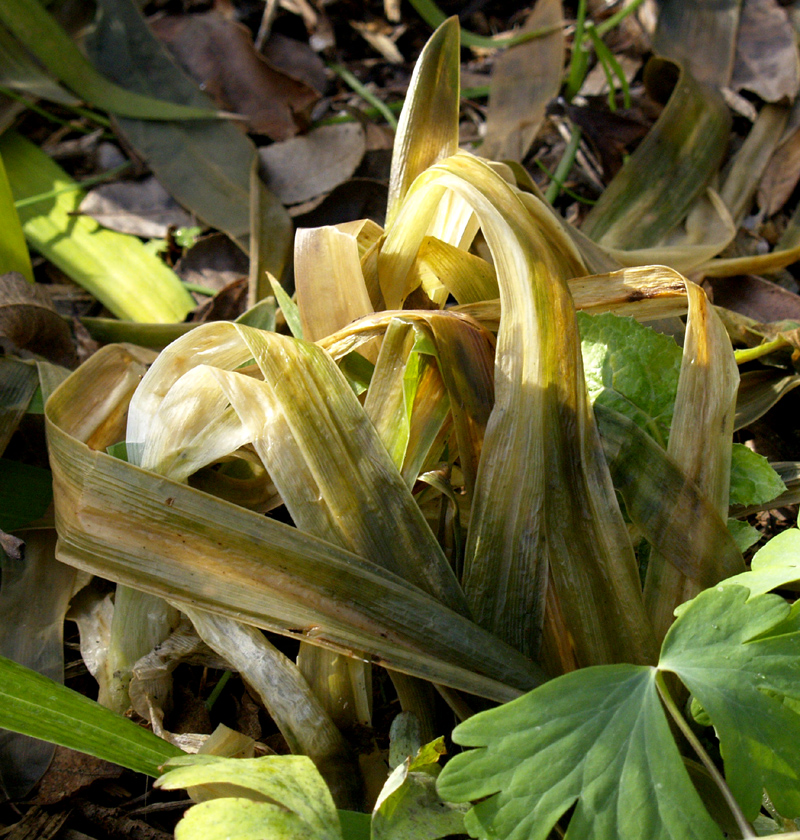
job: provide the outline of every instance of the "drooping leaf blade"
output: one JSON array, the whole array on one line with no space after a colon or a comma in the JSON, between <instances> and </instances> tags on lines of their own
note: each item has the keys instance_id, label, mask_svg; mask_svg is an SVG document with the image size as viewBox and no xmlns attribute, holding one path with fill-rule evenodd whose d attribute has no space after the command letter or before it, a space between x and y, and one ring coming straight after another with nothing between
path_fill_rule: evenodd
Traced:
<instances>
[{"instance_id":1,"label":"drooping leaf blade","mask_svg":"<svg viewBox=\"0 0 800 840\"><path fill-rule=\"evenodd\" d=\"M698 488L663 449L630 419L601 404L595 404L594 409L605 454L615 486L625 502L627 512L636 526L664 560L703 589L742 570L742 556L723 519Z\"/></svg>"},{"instance_id":2,"label":"drooping leaf blade","mask_svg":"<svg viewBox=\"0 0 800 840\"><path fill-rule=\"evenodd\" d=\"M60 560L176 601L182 601L349 654L361 650L391 667L475 692L510 700L518 691L539 683L542 674L528 660L470 622L392 574L321 539L90 449L103 449L123 437L126 406L145 369L132 349L113 346L100 350L53 395L46 408L48 441L55 478ZM80 395L103 409L88 416ZM170 509L169 521L161 521L165 507ZM153 356L137 350L145 363Z\"/></svg>"},{"instance_id":3,"label":"drooping leaf blade","mask_svg":"<svg viewBox=\"0 0 800 840\"><path fill-rule=\"evenodd\" d=\"M646 618L634 619L642 610L641 592L632 551L599 444L583 380L574 308L564 280L581 273L582 265L565 250L551 248L508 183L485 164L462 152L429 168L414 182L384 243L378 269L390 286L407 275L443 196L450 190L475 211L492 252L502 296L503 312L495 362L496 403L488 424L476 487L465 569L465 588L478 621L527 653L537 648L542 614L543 582L550 573L582 662L607 662L616 660L655 661L655 651ZM585 520L570 526L569 515L583 507L590 496L595 513L590 537ZM581 505L564 502L574 493L581 495ZM550 503L558 505L559 515L545 513ZM599 634L596 627L617 628Z\"/></svg>"},{"instance_id":4,"label":"drooping leaf blade","mask_svg":"<svg viewBox=\"0 0 800 840\"><path fill-rule=\"evenodd\" d=\"M654 126L604 192L585 220L581 231L605 247L630 250L653 247L685 217L694 200L702 194L709 179L719 166L725 151L730 125L730 115L721 94L696 82L687 71L682 70L667 105ZM648 67L650 75L665 71L665 61L656 59Z\"/></svg>"}]
</instances>

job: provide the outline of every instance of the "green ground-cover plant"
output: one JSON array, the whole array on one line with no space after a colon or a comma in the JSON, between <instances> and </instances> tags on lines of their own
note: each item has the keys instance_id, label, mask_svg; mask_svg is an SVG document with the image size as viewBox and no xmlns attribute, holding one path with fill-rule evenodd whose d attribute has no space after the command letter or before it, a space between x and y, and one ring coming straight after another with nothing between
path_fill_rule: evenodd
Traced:
<instances>
[{"instance_id":1,"label":"green ground-cover plant","mask_svg":"<svg viewBox=\"0 0 800 840\"><path fill-rule=\"evenodd\" d=\"M237 836L339 837L334 804L357 807L361 793L358 767L339 728L370 721L372 663L388 667L404 709L413 709L424 730L433 725L426 683L432 683L462 719L473 711L469 694L508 704L469 719L453 732L456 742L484 748L459 755L438 779L440 795L465 807L442 804L434 792L438 752L424 751L394 772L372 818L372 837L432 838L459 831L466 804L491 796L471 809L463 826L479 837L545 837L576 802L568 837L718 836L730 818L692 772L699 795L684 770L661 703L683 724L664 674L677 675L718 731L732 797L716 777L744 837L766 789L781 816L798 816L793 748L772 744L780 729L794 728L794 609L768 590L794 581L793 543L779 554L781 572L746 571L741 550L751 536L726 525L730 505L762 505L784 488L764 459L732 446L739 376L728 334L701 289L658 261L694 268L710 261L728 241L730 213L685 161L685 103L722 134L721 101L683 75L665 115L679 126L673 161L681 177L668 211L641 232L629 217L658 205L660 187L638 177L653 149L632 156L607 200L592 211L596 243L560 219L520 168L458 152L459 32L452 19L436 31L418 63L398 126L385 230L370 221L302 231L295 247L296 301L271 281L293 336L274 332L274 311L196 327L159 353L117 344L99 351L54 392L45 409L61 561L118 583L106 663L97 673L104 702L122 712L131 705L163 730L156 692L137 684L133 668L177 628L181 610L202 639L254 687L292 749L311 758L332 790L331 801L308 761L182 759L163 784L188 787L232 781L261 794L209 801L191 812L178 835L214 837L203 815ZM25 677L17 670L2 725L75 745L64 724L39 731L35 713L23 714ZM621 314L643 320L687 314L682 346ZM297 663L282 655L256 627L302 642ZM95 738L91 749L125 764L124 747ZM710 672L711 656L733 663L723 674ZM283 504L293 525L264 515ZM411 803L421 818L391 821ZM716 166L721 155L701 148L703 165ZM674 231L691 213L693 237ZM660 142L676 127L658 123ZM697 225L711 233L698 243Z\"/></svg>"},{"instance_id":2,"label":"green ground-cover plant","mask_svg":"<svg viewBox=\"0 0 800 840\"><path fill-rule=\"evenodd\" d=\"M612 665L583 669L555 679L509 704L477 715L455 728L453 741L470 748L450 760L435 782L440 799L425 801L425 825L410 829L398 821L387 836L379 831L384 800L378 802L372 818L372 836L437 838L460 830L481 838L546 838L558 820L574 806L567 835L591 838L690 837L705 840L727 836L757 836L749 821L756 820L765 790L778 815L800 814L797 736L800 719L792 702L798 700L797 609L768 590L796 582L800 533L793 529L775 538L753 561L753 570L706 591L686 605L666 637L657 666ZM260 788L244 773L237 777L236 759L176 759L158 784L171 787L239 779L244 790L239 799L223 799L191 809L176 833L177 838L199 838L219 820L236 827L249 813ZM667 674L677 675L707 712L706 724L715 726L725 763L725 781L671 696ZM719 784L718 796L732 812L718 824L708 810L719 816L720 803L703 801L694 782L705 777ZM669 716L697 750L704 768L683 759L670 732ZM243 840L273 830L269 813L235 834ZM408 798L414 798L411 777L421 759L409 759L397 774ZM333 809L329 810L325 830L315 829L313 836L342 837ZM466 815L463 830L452 827L465 815L451 803L477 802ZM252 761L252 767L273 765L277 774L281 758ZM299 806L280 798L279 803L297 819ZM771 834L780 826L762 818L759 824Z\"/></svg>"}]
</instances>

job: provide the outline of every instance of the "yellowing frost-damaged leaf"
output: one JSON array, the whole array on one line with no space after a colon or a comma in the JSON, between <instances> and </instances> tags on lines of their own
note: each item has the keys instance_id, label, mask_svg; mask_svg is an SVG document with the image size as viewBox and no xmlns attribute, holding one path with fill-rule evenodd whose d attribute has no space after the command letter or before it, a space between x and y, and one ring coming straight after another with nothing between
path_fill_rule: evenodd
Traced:
<instances>
[{"instance_id":1,"label":"yellowing frost-damaged leaf","mask_svg":"<svg viewBox=\"0 0 800 840\"><path fill-rule=\"evenodd\" d=\"M529 660L399 577L354 554L318 538L89 448L87 442L101 449L123 437L125 410L141 373L137 362L124 347L110 346L96 354L54 394L47 406L48 439L54 474L60 560L179 603L184 602L352 655L356 650L387 666L479 694L505 699L541 680L541 674ZM188 357L199 362L226 358L228 366L235 368L253 352L242 348L235 326L228 324L197 328L206 341L197 343ZM143 417L149 417L177 377L173 375L140 404ZM86 404L100 406L87 417ZM144 440L138 432L131 439Z\"/></svg>"},{"instance_id":2,"label":"yellowing frost-damaged leaf","mask_svg":"<svg viewBox=\"0 0 800 840\"><path fill-rule=\"evenodd\" d=\"M496 401L485 436L472 513L465 568L465 587L478 621L524 651L536 651L548 583L554 587L581 662L648 661L656 655L643 607L633 554L600 447L584 384L574 309L564 279L581 273L580 263L549 247L512 188L486 165L463 152L429 168L413 184L383 245L381 269L390 283L407 275L442 194L450 189L473 208L490 248L497 273L503 310L495 366ZM593 516L585 518L578 512L588 506Z\"/></svg>"}]
</instances>

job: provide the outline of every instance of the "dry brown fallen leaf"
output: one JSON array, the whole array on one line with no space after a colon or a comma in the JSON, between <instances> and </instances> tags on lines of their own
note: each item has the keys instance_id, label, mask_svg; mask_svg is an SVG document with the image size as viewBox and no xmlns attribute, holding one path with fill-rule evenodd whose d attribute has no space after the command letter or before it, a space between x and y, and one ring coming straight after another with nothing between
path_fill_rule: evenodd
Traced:
<instances>
[{"instance_id":1,"label":"dry brown fallen leaf","mask_svg":"<svg viewBox=\"0 0 800 840\"><path fill-rule=\"evenodd\" d=\"M69 367L75 364L75 353L68 324L57 313L46 292L41 286L29 284L19 273L11 272L0 277L0 340L9 341L15 349L32 351L56 363Z\"/></svg>"},{"instance_id":2,"label":"dry brown fallen leaf","mask_svg":"<svg viewBox=\"0 0 800 840\"><path fill-rule=\"evenodd\" d=\"M155 178L151 176L141 181L123 181L101 185L91 190L80 204L80 212L90 216L103 226L116 231L146 238L162 238L167 235L169 227L184 227L196 224L196 220L173 199Z\"/></svg>"},{"instance_id":3,"label":"dry brown fallen leaf","mask_svg":"<svg viewBox=\"0 0 800 840\"><path fill-rule=\"evenodd\" d=\"M496 60L490 84L490 95L486 118L486 132L481 154L488 159L521 161L528 152L543 121L547 104L558 94L562 81L565 52L562 4L557 0L540 0L519 31L524 33L542 29L553 28L550 34L515 46L502 53Z\"/></svg>"},{"instance_id":4,"label":"dry brown fallen leaf","mask_svg":"<svg viewBox=\"0 0 800 840\"><path fill-rule=\"evenodd\" d=\"M53 760L35 792L34 797L35 803L41 805L52 805L71 797L90 785L102 779L117 779L123 774L123 768L107 761L60 746L56 746Z\"/></svg>"},{"instance_id":5,"label":"dry brown fallen leaf","mask_svg":"<svg viewBox=\"0 0 800 840\"><path fill-rule=\"evenodd\" d=\"M783 208L800 180L800 108L796 102L790 115L783 139L770 160L759 184L757 202L766 217L770 217Z\"/></svg>"},{"instance_id":6,"label":"dry brown fallen leaf","mask_svg":"<svg viewBox=\"0 0 800 840\"><path fill-rule=\"evenodd\" d=\"M250 33L247 29L216 10L203 13L165 16L152 23L152 30L171 52L182 66L214 100L219 107L245 116L248 131L278 140L284 140L297 134L304 119L303 115L320 96L310 85L293 78L275 67L255 51Z\"/></svg>"},{"instance_id":7,"label":"dry brown fallen leaf","mask_svg":"<svg viewBox=\"0 0 800 840\"><path fill-rule=\"evenodd\" d=\"M713 289L713 301L716 306L721 306L765 324L786 320L800 321L800 296L756 275L747 275L727 278L706 278L704 285Z\"/></svg>"},{"instance_id":8,"label":"dry brown fallen leaf","mask_svg":"<svg viewBox=\"0 0 800 840\"><path fill-rule=\"evenodd\" d=\"M364 131L359 123L343 123L314 129L306 135L270 145L259 150L260 157L266 169L266 185L285 204L297 204L327 193L353 175L364 154L366 146Z\"/></svg>"},{"instance_id":9,"label":"dry brown fallen leaf","mask_svg":"<svg viewBox=\"0 0 800 840\"><path fill-rule=\"evenodd\" d=\"M794 30L785 9L775 0L744 0L741 11L731 87L737 90L745 90L755 93L768 102L778 102L785 99L792 100L800 88L800 74Z\"/></svg>"},{"instance_id":10,"label":"dry brown fallen leaf","mask_svg":"<svg viewBox=\"0 0 800 840\"><path fill-rule=\"evenodd\" d=\"M211 290L219 291L240 278L249 274L249 258L225 235L216 233L203 237L196 242L175 265L175 270L179 277L185 282L203 286Z\"/></svg>"}]
</instances>

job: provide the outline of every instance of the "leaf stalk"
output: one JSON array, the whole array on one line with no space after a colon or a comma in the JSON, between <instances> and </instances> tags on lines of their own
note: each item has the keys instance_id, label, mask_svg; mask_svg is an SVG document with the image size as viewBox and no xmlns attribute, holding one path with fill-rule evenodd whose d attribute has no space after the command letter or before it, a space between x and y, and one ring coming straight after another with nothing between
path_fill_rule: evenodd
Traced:
<instances>
[{"instance_id":1,"label":"leaf stalk","mask_svg":"<svg viewBox=\"0 0 800 840\"><path fill-rule=\"evenodd\" d=\"M658 693L665 707L686 739L695 751L704 766L719 789L742 833L742 838L754 838L758 836L753 827L746 818L723 776L718 769L678 708L667 686L663 672L657 671L655 680Z\"/></svg>"}]
</instances>

